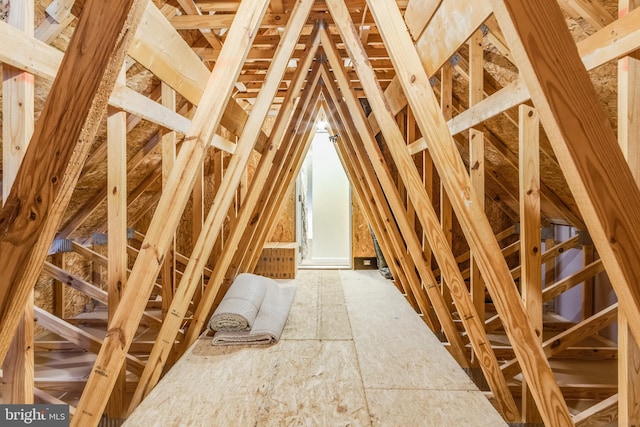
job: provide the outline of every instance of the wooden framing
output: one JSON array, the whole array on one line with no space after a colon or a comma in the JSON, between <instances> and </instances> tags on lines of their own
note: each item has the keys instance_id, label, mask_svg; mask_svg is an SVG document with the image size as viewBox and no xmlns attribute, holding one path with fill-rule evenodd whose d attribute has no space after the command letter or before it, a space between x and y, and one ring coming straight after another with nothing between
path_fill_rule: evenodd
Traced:
<instances>
[{"instance_id":1,"label":"wooden framing","mask_svg":"<svg viewBox=\"0 0 640 427\"><path fill-rule=\"evenodd\" d=\"M194 0L179 0L178 3L182 8L188 15L203 15L200 9ZM219 50L222 45L218 36L210 29L201 29L200 32L211 46L215 49Z\"/></svg>"},{"instance_id":2,"label":"wooden framing","mask_svg":"<svg viewBox=\"0 0 640 427\"><path fill-rule=\"evenodd\" d=\"M13 257L0 260L2 283L0 287L0 322L4 325L0 338L0 359L4 359L11 339L47 251L70 196L98 125L107 99L123 61L124 51L130 39L129 31L121 35L123 27L136 28L144 1L133 0L119 3L117 8L95 1L88 2L86 18L80 20L53 85L48 100L35 127L31 143L6 204L0 213L0 223L4 224L0 236L0 251L13 254L21 262L15 263ZM67 91L70 86L78 87L75 76L79 73L87 76L77 91ZM110 21L114 22L110 33L101 32L99 36L96 29ZM94 42L95 48L87 47ZM109 9L102 13L101 8Z\"/></svg>"},{"instance_id":3,"label":"wooden framing","mask_svg":"<svg viewBox=\"0 0 640 427\"><path fill-rule=\"evenodd\" d=\"M636 182L640 182L640 145L637 140L640 130L640 108L637 104L637 100L640 95L640 60L630 56L625 56L618 61L618 142ZM629 328L629 319L625 313L620 313L618 324L618 344L619 348L618 371L618 381L619 387L618 398L618 420L620 425L629 425L640 424L640 350L638 337L634 337ZM619 17L627 16L631 10L640 10L640 1L634 0L623 0L618 2Z\"/></svg>"},{"instance_id":4,"label":"wooden framing","mask_svg":"<svg viewBox=\"0 0 640 427\"><path fill-rule=\"evenodd\" d=\"M45 262L43 266L43 271L50 275L51 277L64 282L67 285L81 292L107 306L109 305L109 301L108 292L101 289L95 285L69 273L62 269L57 267L52 264ZM142 312L142 318L147 325L158 328L160 324L160 319L146 312Z\"/></svg>"},{"instance_id":5,"label":"wooden framing","mask_svg":"<svg viewBox=\"0 0 640 427\"><path fill-rule=\"evenodd\" d=\"M638 49L640 42L638 42L638 23L640 19L640 11L634 11L614 22L600 31L577 43L582 60L588 70L592 70L610 61L623 56ZM501 89L475 106L463 112L448 123L452 134L456 134L501 113L530 99L529 92L523 80L519 79L512 84Z\"/></svg>"},{"instance_id":6,"label":"wooden framing","mask_svg":"<svg viewBox=\"0 0 640 427\"><path fill-rule=\"evenodd\" d=\"M461 366L468 366L468 361L462 349L462 343L453 323L449 310L445 307L444 302L437 288L435 278L427 272L419 243L415 234L406 234L407 238L404 242L403 235L410 227L409 219L403 207L398 190L393 185L388 169L381 166L374 170L374 163L369 160L365 147L373 148L375 144L371 131L362 133L355 130L366 128L365 118L362 114L350 115L355 118L355 129L348 125L349 107L354 108L354 95L344 92L346 104L339 99L339 93L326 66L323 70L325 86L328 90L325 95L333 121L345 131L345 142L340 141L337 145L342 150L346 165L350 163L353 181L362 182L362 198L372 201L370 212L378 221L377 232L384 244L388 244L387 255L392 255L391 260L398 260L403 267L409 289L415 298L425 321L435 328L436 323L429 315L432 306L438 323L443 325L447 338L451 344L452 354ZM344 72L337 69L333 63L338 82L344 88ZM423 288L419 281L409 275L416 269L425 286ZM383 155L378 151L375 158L381 159ZM412 258L407 263L405 251ZM412 265L412 269L405 269L406 264ZM398 224L394 226L394 213Z\"/></svg>"},{"instance_id":7,"label":"wooden framing","mask_svg":"<svg viewBox=\"0 0 640 427\"><path fill-rule=\"evenodd\" d=\"M585 320L548 340L543 343L543 348L548 358L554 355L587 337L591 336L595 333L615 320L618 313L618 304L616 303L604 309ZM511 378L516 375L521 371L521 366L515 358L500 366L503 372L507 378Z\"/></svg>"},{"instance_id":8,"label":"wooden framing","mask_svg":"<svg viewBox=\"0 0 640 427\"><path fill-rule=\"evenodd\" d=\"M538 338L542 341L543 322L541 262L540 209L540 174L539 119L534 109L522 104L519 108L519 146L520 168L519 184L520 194L520 231L521 243L520 254L522 270L520 282L521 292L527 314ZM525 379L523 385L523 421L529 423L538 423L542 421Z\"/></svg>"},{"instance_id":9,"label":"wooden framing","mask_svg":"<svg viewBox=\"0 0 640 427\"><path fill-rule=\"evenodd\" d=\"M136 34L128 52L131 57L150 70L163 81L196 106L200 105L209 78L209 71L183 39L177 36L171 25L153 3L149 2L139 29ZM235 135L240 135L245 125L248 115L235 101L230 101L226 106L221 122L223 126ZM266 139L265 135L261 133L257 146L258 151Z\"/></svg>"},{"instance_id":10,"label":"wooden framing","mask_svg":"<svg viewBox=\"0 0 640 427\"><path fill-rule=\"evenodd\" d=\"M508 5L492 0L494 12L506 35L510 39L512 52L519 65L543 124L562 167L570 187L583 213L587 226L605 266L636 340L640 339L640 290L633 284L640 273L634 270L640 267L640 251L638 240L633 237L640 218L636 218L640 209L640 191L619 148L614 134L600 107L591 82L568 31L554 31L552 35L542 29L555 25L563 29L563 18L559 8L555 5L545 10L545 22L535 22L537 12L533 4L514 1ZM531 41L535 39L537 45L554 47L543 52L551 58L558 58L557 67L547 68L550 60L546 60L544 65L536 59L540 53L532 53ZM563 108L558 105L564 99L570 99L580 104L579 115L565 118L560 112ZM547 91L551 87L562 89L552 95ZM566 69L577 70L567 74ZM592 144L579 143L592 140Z\"/></svg>"},{"instance_id":11,"label":"wooden framing","mask_svg":"<svg viewBox=\"0 0 640 427\"><path fill-rule=\"evenodd\" d=\"M2 89L3 97L2 109L3 113L3 126L2 205L6 202L33 133L34 121L34 76L7 65L2 71L3 77ZM35 369L33 342L34 338L33 299L33 292L31 292L24 306L24 311L10 347L2 365L3 375L2 395L4 403L34 403L33 388ZM34 0L27 0L16 5L9 10L8 24L30 36L34 34Z\"/></svg>"},{"instance_id":12,"label":"wooden framing","mask_svg":"<svg viewBox=\"0 0 640 427\"><path fill-rule=\"evenodd\" d=\"M68 323L56 317L44 310L36 306L34 309L35 314L34 316L38 323L48 330L55 333L81 348L93 353L98 353L103 343L104 342L83 330ZM130 355L127 355L127 369L137 375L141 374L144 364L141 360ZM103 397L108 400L108 395Z\"/></svg>"},{"instance_id":13,"label":"wooden framing","mask_svg":"<svg viewBox=\"0 0 640 427\"><path fill-rule=\"evenodd\" d=\"M107 176L107 214L109 238L108 243L108 272L107 276L108 300L108 323L109 327L126 286L128 261L126 248L127 244L127 184L126 163L127 145L126 112L114 110L108 107L107 128L108 149L107 158L108 171ZM115 384L107 406L107 417L115 419L122 418L124 414L125 397L124 388L126 381L126 369L121 369ZM127 83L124 68L119 75L120 83Z\"/></svg>"},{"instance_id":14,"label":"wooden framing","mask_svg":"<svg viewBox=\"0 0 640 427\"><path fill-rule=\"evenodd\" d=\"M571 423L570 415L542 350L536 343L536 337L521 304L514 303L517 298L514 285L489 224L473 191L446 124L440 113L427 76L411 41L401 30L401 17L396 4L386 1L368 1L384 41L396 47L390 53L417 122L426 138L441 142L430 146L431 154L449 195L457 195L450 199L465 232L469 244L478 256L478 264L499 312L504 313L503 322L528 382L535 385L532 389L536 402L544 420L550 424ZM393 129L393 125L385 118L391 117L382 97L376 95L375 78L359 56L361 47L354 43L348 48L354 62L361 65L356 67L362 80L369 78L373 85L367 94L377 119L383 129ZM419 178L413 165L409 165L408 153L397 145L392 134L386 139L406 184L414 188L412 194L416 207L426 205L424 189L417 191ZM545 393L537 389L537 384L546 384ZM346 39L349 30L345 29L341 33Z\"/></svg>"},{"instance_id":15,"label":"wooden framing","mask_svg":"<svg viewBox=\"0 0 640 427\"><path fill-rule=\"evenodd\" d=\"M457 362L463 366L469 366L462 348L462 343L453 323L450 311L438 289L436 279L426 266L421 247L410 224L397 188L394 184L383 157L376 145L372 132L361 115L354 112L350 114L354 121L354 125L357 130L349 140L351 146L346 151L354 153L359 162L360 176L366 178L366 183L371 191L383 225L380 230L391 244L396 259L403 259L407 250L424 284L424 292L419 285L410 280L411 290L418 299L418 304L422 313L429 312L429 302L434 310L439 323L443 327L445 334L451 345L451 352ZM324 82L331 93L329 98L341 114L340 120L346 125L347 111L358 111L355 97L347 89L343 70L338 67L336 54L329 42L328 33L323 31L323 44L346 102L341 106L337 89L333 85L333 80L325 68ZM429 300L419 297L426 291ZM394 216L397 223L397 230L392 225ZM373 161L367 160L369 158L378 159ZM390 207L385 208L388 202Z\"/></svg>"},{"instance_id":16,"label":"wooden framing","mask_svg":"<svg viewBox=\"0 0 640 427\"><path fill-rule=\"evenodd\" d=\"M68 238L74 231L78 229L85 220L90 217L107 198L107 188L102 188L80 209L77 215L70 219L67 223L62 226L57 234L57 238ZM141 164L145 157L157 144L161 140L157 134L150 138L147 142L135 156L128 161L126 170L128 174L134 169Z\"/></svg>"},{"instance_id":17,"label":"wooden framing","mask_svg":"<svg viewBox=\"0 0 640 427\"><path fill-rule=\"evenodd\" d=\"M329 1L328 5L334 19L340 23L341 34L351 53L353 61L365 87L374 113L382 129L401 176L406 185L423 228L428 234L429 241L452 295L456 300L456 305L467 330L473 330L474 350L483 354L481 366L494 392L499 396L498 401L505 418L515 420L518 416L518 412L510 394L506 390L506 383L500 375L496 375L497 361L489 346L485 345L488 340L483 330L483 326L476 313L471 299L444 234L441 229L430 201L427 196L421 180L409 155L394 118L384 106L384 98L380 89L376 84L374 76L363 67L367 57L357 55L359 41L353 28L353 23L345 18L344 5L336 1ZM422 249L416 239L420 262L416 262L416 268L424 264ZM323 30L323 44L329 53L330 39ZM342 68L334 53L332 66L335 71ZM362 135L372 131L363 123L359 130ZM366 144L370 157L377 158L371 150L375 144ZM411 171L415 173L412 180L407 179L406 171ZM396 153L403 152L406 157L399 162ZM435 278L425 282L427 287L435 285ZM416 234L412 231L405 233L405 239ZM396 211L396 219L407 216ZM385 188L387 195L392 194L393 190ZM347 96L348 92L343 86L343 93ZM371 101L377 97L376 103ZM381 163L377 160L374 164Z\"/></svg>"},{"instance_id":18,"label":"wooden framing","mask_svg":"<svg viewBox=\"0 0 640 427\"><path fill-rule=\"evenodd\" d=\"M165 319L175 291L176 281L176 265L175 254L176 250L175 233L173 239L165 256L161 272L162 288L162 314L163 320ZM168 179L175 163L176 153L176 132L170 131L161 136L162 164L162 182L163 188L167 186ZM163 105L170 109L175 110L176 106L176 92L165 83L161 82L161 100Z\"/></svg>"},{"instance_id":19,"label":"wooden framing","mask_svg":"<svg viewBox=\"0 0 640 427\"><path fill-rule=\"evenodd\" d=\"M619 17L610 16L608 0L557 0L549 3L520 0L346 0L244 1L179 0L169 3L129 0L107 7L98 0L51 0L45 10L28 0L13 3L9 14L0 18L3 136L2 194L7 203L0 213L0 336L5 403L63 403L55 392L81 392L84 379L34 381L33 351L90 351L98 356L72 422L76 425L96 425L101 417L125 418L195 340L236 274L252 270L276 223L313 135L316 115L325 115L338 138L334 142L363 214L377 237L397 287L462 368L474 373L480 366L492 392L486 394L509 422L588 425L617 419L620 425L640 424L640 353L636 342L640 336L640 248L638 231L640 150L632 143L638 134L637 81L640 71L640 0L618 0ZM573 360L618 364L618 383L557 385L551 366ZM582 317L574 321L541 316L559 296L582 284ZM64 297L69 285L109 311L109 320L94 316L73 318ZM53 283L53 313L36 308L34 319L17 326L35 283ZM592 89L617 61L618 105L601 112L603 94ZM189 258L176 252L176 234L180 220L193 223ZM32 97L41 80L54 83L34 127ZM52 237L76 239L72 246L87 271L75 271L75 259L56 252ZM108 257L89 249L90 231L109 234ZM63 341L32 340L34 321L62 337ZM597 332L618 321L618 347ZM580 235L556 243L560 224L574 226ZM598 299L610 280L621 307ZM492 219L520 224L494 236ZM588 409L576 414L572 399L592 399ZM125 231L134 225L142 231L128 247ZM582 259L583 265L565 272L565 258ZM107 329L104 341L85 331L84 327ZM489 334L506 335L505 345L489 345ZM122 70L145 80L152 73L151 84L126 80ZM618 139L607 122L617 113ZM152 329L138 343L135 337L140 327ZM97 177L108 182L101 190L90 183ZM192 198L193 215L184 216L184 206ZM97 128L105 114L107 138ZM522 385L507 382L522 372ZM67 207L74 191L80 201ZM129 272L136 287L125 287ZM108 283L99 278L108 268ZM513 398L523 399L520 412Z\"/></svg>"},{"instance_id":20,"label":"wooden framing","mask_svg":"<svg viewBox=\"0 0 640 427\"><path fill-rule=\"evenodd\" d=\"M181 354L196 340L208 320L216 298L233 256L232 250L236 248L248 223L255 204L261 192L265 179L268 175L275 152L274 147L281 144L271 139L268 145L268 150L264 150L251 187L251 192L236 219L227 242L227 246L218 260L214 269L214 274L207 283L207 288L195 312L187 335L182 345ZM279 81L275 78L273 83L269 83L269 76L265 88L261 93L251 114L262 114L261 119L265 118ZM309 12L312 1L303 1L297 5L286 29L291 30L297 35ZM272 67L269 72L277 76L282 75L291 53L286 44L282 45L281 56L274 60ZM311 80L308 84L309 91L305 90L307 98L315 83ZM312 42L309 58L309 63L315 51L314 46L316 42ZM286 125L286 120L283 116L284 120L280 120L278 130ZM292 98L296 92L301 86L297 85L292 88ZM244 132L249 138L258 136L248 132ZM301 103L309 100L301 98ZM307 68L302 67L302 73ZM294 39L289 41L295 43Z\"/></svg>"},{"instance_id":21,"label":"wooden framing","mask_svg":"<svg viewBox=\"0 0 640 427\"><path fill-rule=\"evenodd\" d=\"M591 407L574 417L575 426L577 427L593 425L595 423L601 423L614 422L618 416L618 409L617 407L619 398L617 393L614 395Z\"/></svg>"},{"instance_id":22,"label":"wooden framing","mask_svg":"<svg viewBox=\"0 0 640 427\"><path fill-rule=\"evenodd\" d=\"M245 168L254 145L258 138L260 127L268 112L268 108L291 53L292 47L296 44L293 39L279 47L279 59L269 71L272 91L264 91L249 118L250 125L238 143L238 147L225 174L201 233L195 245L191 260L187 266L176 295L169 309L170 316L165 320L156 344L150 356L151 363L141 379L131 403L131 410L144 398L157 382L180 325L185 317L186 310L195 290L195 286L205 262L212 250L232 201L233 193L239 182L241 171ZM295 17L291 21L291 27L286 28L298 35L302 24L306 19L311 2L307 1L300 6ZM199 324L193 318L186 341L193 340L199 335ZM227 243L226 252L235 245ZM212 286L207 286L207 293L211 293ZM203 296L200 304L208 300ZM197 311L202 311L199 306Z\"/></svg>"},{"instance_id":23,"label":"wooden framing","mask_svg":"<svg viewBox=\"0 0 640 427\"><path fill-rule=\"evenodd\" d=\"M3 50L0 54L0 59L4 62L38 76L48 79L55 79L64 56L58 50L20 32L13 29L8 25L0 22L0 38L6 46L12 46L11 50ZM188 120L181 116L171 112L159 105L129 88L116 83L109 99L109 103L114 106L147 119L178 131L185 132L189 125ZM29 56L23 55L27 52L32 52Z\"/></svg>"},{"instance_id":24,"label":"wooden framing","mask_svg":"<svg viewBox=\"0 0 640 427\"><path fill-rule=\"evenodd\" d=\"M439 105L443 115L446 119L450 119L453 112L453 69L449 62L442 65L440 73L441 80L440 85L440 103ZM452 248L453 242L453 213L451 203L448 195L444 188L442 180L441 179L439 192L440 200L440 209L439 213L440 225L443 231L447 245L446 247ZM445 282L444 275L441 275L440 282L441 291L448 307L452 307L452 300L450 292Z\"/></svg>"},{"instance_id":25,"label":"wooden framing","mask_svg":"<svg viewBox=\"0 0 640 427\"><path fill-rule=\"evenodd\" d=\"M484 133L476 129L469 129L469 173L471 182L480 204L484 207L485 199L485 142ZM477 30L471 36L469 40L469 107L473 106L482 100L484 92L483 38L481 30ZM485 287L475 258L471 251L470 266L470 289L475 308L481 321L485 321Z\"/></svg>"},{"instance_id":26,"label":"wooden framing","mask_svg":"<svg viewBox=\"0 0 640 427\"><path fill-rule=\"evenodd\" d=\"M157 210L161 214L154 217L131 274L130 281L138 284L137 288L129 287L125 291L110 328L116 333L107 335L87 384L87 388L92 393L83 393L77 408L77 413L71 425L96 425L106 404L104 393L108 395L115 381L115 373L120 370L140 318L140 310L149 296L153 282L159 271L181 213L184 208L198 167L215 129L220 122L228 98L255 33L252 29L257 28L266 9L266 1L250 5L244 0L237 15L237 23L231 27L221 54L223 65L214 67L205 90L205 95L196 112L167 184L167 188L160 199ZM248 22L249 32L244 31ZM219 85L223 81L224 91Z\"/></svg>"}]
</instances>

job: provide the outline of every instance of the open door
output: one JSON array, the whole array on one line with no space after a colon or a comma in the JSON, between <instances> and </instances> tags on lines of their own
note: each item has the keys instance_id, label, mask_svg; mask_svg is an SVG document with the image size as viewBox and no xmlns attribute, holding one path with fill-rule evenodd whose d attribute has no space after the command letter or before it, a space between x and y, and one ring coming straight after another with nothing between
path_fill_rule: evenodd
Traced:
<instances>
[{"instance_id":1,"label":"open door","mask_svg":"<svg viewBox=\"0 0 640 427\"><path fill-rule=\"evenodd\" d=\"M326 267L351 268L351 198L349 181L326 129L320 126L314 138L297 180L297 234L300 247L300 267Z\"/></svg>"}]
</instances>

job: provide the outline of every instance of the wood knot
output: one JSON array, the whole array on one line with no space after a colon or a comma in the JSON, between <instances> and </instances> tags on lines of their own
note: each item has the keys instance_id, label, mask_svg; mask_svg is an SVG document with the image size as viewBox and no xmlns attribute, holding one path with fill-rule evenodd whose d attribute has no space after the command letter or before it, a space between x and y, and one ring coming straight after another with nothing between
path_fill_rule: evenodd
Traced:
<instances>
[{"instance_id":1,"label":"wood knot","mask_svg":"<svg viewBox=\"0 0 640 427\"><path fill-rule=\"evenodd\" d=\"M120 328L112 328L107 331L106 337L115 340L119 343L121 349L125 348L126 341L124 331Z\"/></svg>"}]
</instances>

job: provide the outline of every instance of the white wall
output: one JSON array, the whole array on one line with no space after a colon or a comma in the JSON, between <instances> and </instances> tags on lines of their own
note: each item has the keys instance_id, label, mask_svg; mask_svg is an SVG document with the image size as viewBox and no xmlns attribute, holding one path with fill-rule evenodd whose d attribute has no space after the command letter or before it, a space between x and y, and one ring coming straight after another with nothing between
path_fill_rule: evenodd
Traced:
<instances>
[{"instance_id":1,"label":"white wall","mask_svg":"<svg viewBox=\"0 0 640 427\"><path fill-rule=\"evenodd\" d=\"M312 173L312 208L313 212L311 262L326 265L350 265L350 246L351 240L350 221L350 192L349 183L334 147L330 140L327 132L318 132L313 141L311 156L313 164Z\"/></svg>"}]
</instances>

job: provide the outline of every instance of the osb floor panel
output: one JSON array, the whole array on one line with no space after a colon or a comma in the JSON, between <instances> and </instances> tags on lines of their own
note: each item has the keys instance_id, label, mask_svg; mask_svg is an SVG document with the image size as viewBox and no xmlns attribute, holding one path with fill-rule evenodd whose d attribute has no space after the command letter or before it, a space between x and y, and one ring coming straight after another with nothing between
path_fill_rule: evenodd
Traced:
<instances>
[{"instance_id":1,"label":"osb floor panel","mask_svg":"<svg viewBox=\"0 0 640 427\"><path fill-rule=\"evenodd\" d=\"M210 338L200 338L184 357L174 366L126 422L126 426L369 426L498 426L506 424L423 323L392 284L373 271L299 270L295 283L299 287L280 343L267 347L212 347Z\"/></svg>"}]
</instances>

